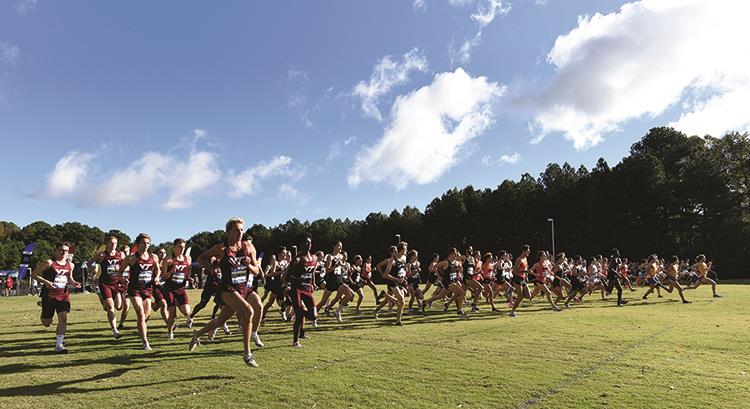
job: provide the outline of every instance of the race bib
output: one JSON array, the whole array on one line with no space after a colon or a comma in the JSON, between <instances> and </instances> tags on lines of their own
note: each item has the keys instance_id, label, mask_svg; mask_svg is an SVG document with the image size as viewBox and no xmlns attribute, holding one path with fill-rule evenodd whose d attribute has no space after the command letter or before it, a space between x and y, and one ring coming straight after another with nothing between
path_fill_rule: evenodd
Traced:
<instances>
[{"instance_id":1,"label":"race bib","mask_svg":"<svg viewBox=\"0 0 750 409\"><path fill-rule=\"evenodd\" d=\"M152 272L148 270L143 270L145 271L141 271L138 278L139 282L141 285L150 283L152 279Z\"/></svg>"},{"instance_id":2,"label":"race bib","mask_svg":"<svg viewBox=\"0 0 750 409\"><path fill-rule=\"evenodd\" d=\"M107 274L110 276L115 276L119 274L119 266L115 265L108 265L107 268Z\"/></svg>"},{"instance_id":3,"label":"race bib","mask_svg":"<svg viewBox=\"0 0 750 409\"><path fill-rule=\"evenodd\" d=\"M397 275L400 278L404 278L406 275L406 269L402 267L402 268L399 269Z\"/></svg>"},{"instance_id":4,"label":"race bib","mask_svg":"<svg viewBox=\"0 0 750 409\"><path fill-rule=\"evenodd\" d=\"M254 274L250 273L248 275L248 279L246 285L247 288L251 288L253 287L254 279Z\"/></svg>"},{"instance_id":5,"label":"race bib","mask_svg":"<svg viewBox=\"0 0 750 409\"><path fill-rule=\"evenodd\" d=\"M346 275L343 273L343 269L340 267L335 267L334 270L334 275L341 276Z\"/></svg>"},{"instance_id":6,"label":"race bib","mask_svg":"<svg viewBox=\"0 0 750 409\"><path fill-rule=\"evenodd\" d=\"M231 272L231 282L234 284L242 284L247 282L247 269L244 267L240 268L233 269L235 268L233 268Z\"/></svg>"},{"instance_id":7,"label":"race bib","mask_svg":"<svg viewBox=\"0 0 750 409\"><path fill-rule=\"evenodd\" d=\"M67 275L56 275L54 281L54 288L63 289L67 287L68 279Z\"/></svg>"},{"instance_id":8,"label":"race bib","mask_svg":"<svg viewBox=\"0 0 750 409\"><path fill-rule=\"evenodd\" d=\"M176 283L177 284L182 284L185 280L185 273L183 272L175 272L172 276L172 281Z\"/></svg>"},{"instance_id":9,"label":"race bib","mask_svg":"<svg viewBox=\"0 0 750 409\"><path fill-rule=\"evenodd\" d=\"M474 267L470 266L466 269L467 275L473 275L474 273Z\"/></svg>"},{"instance_id":10,"label":"race bib","mask_svg":"<svg viewBox=\"0 0 750 409\"><path fill-rule=\"evenodd\" d=\"M456 280L457 278L457 273L455 272L453 272L449 274L449 279L452 280Z\"/></svg>"}]
</instances>

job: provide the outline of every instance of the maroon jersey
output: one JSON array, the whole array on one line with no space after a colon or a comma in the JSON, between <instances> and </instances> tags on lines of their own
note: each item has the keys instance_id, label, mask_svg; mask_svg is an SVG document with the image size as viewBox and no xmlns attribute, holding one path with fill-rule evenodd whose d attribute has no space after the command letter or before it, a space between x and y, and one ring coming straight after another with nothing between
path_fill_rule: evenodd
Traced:
<instances>
[{"instance_id":1,"label":"maroon jersey","mask_svg":"<svg viewBox=\"0 0 750 409\"><path fill-rule=\"evenodd\" d=\"M56 261L53 261L51 266L42 273L43 278L53 283L53 287L51 288L44 287L41 293L42 297L52 300L61 301L69 301L69 292L67 287L68 283L68 273L73 270L73 265L68 261L66 260L61 263Z\"/></svg>"},{"instance_id":2,"label":"maroon jersey","mask_svg":"<svg viewBox=\"0 0 750 409\"><path fill-rule=\"evenodd\" d=\"M151 287L152 283L154 280L156 272L157 257L152 253L147 260L143 260L140 253L135 253L136 261L130 267L128 289L139 290Z\"/></svg>"},{"instance_id":3,"label":"maroon jersey","mask_svg":"<svg viewBox=\"0 0 750 409\"><path fill-rule=\"evenodd\" d=\"M167 280L164 287L167 289L172 290L184 289L186 281L190 278L190 264L187 257L183 257L182 262L175 257L171 258L171 266L172 274Z\"/></svg>"},{"instance_id":4,"label":"maroon jersey","mask_svg":"<svg viewBox=\"0 0 750 409\"><path fill-rule=\"evenodd\" d=\"M245 244L241 241L241 247L237 252L231 250L225 241L224 255L220 261L221 277L221 289L233 289L240 292L244 291L248 282L252 282L252 278L248 280L249 267L245 264L245 259L249 254Z\"/></svg>"},{"instance_id":5,"label":"maroon jersey","mask_svg":"<svg viewBox=\"0 0 750 409\"><path fill-rule=\"evenodd\" d=\"M115 251L114 255L105 255L102 259L100 263L101 272L99 276L99 284L110 285L115 285L119 284L122 278L119 270L121 261L124 257L122 253L118 251Z\"/></svg>"}]
</instances>

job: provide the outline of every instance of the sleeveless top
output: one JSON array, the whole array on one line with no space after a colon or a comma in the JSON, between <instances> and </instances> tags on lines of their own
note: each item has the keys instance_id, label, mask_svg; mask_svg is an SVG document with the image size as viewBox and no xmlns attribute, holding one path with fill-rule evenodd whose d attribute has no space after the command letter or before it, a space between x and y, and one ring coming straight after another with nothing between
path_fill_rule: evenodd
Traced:
<instances>
[{"instance_id":1,"label":"sleeveless top","mask_svg":"<svg viewBox=\"0 0 750 409\"><path fill-rule=\"evenodd\" d=\"M155 264L156 255L151 254L147 260L143 260L140 253L135 253L136 260L137 261L130 266L129 279L129 288L134 289L143 289L152 285L156 273Z\"/></svg>"},{"instance_id":2,"label":"sleeveless top","mask_svg":"<svg viewBox=\"0 0 750 409\"><path fill-rule=\"evenodd\" d=\"M250 273L248 266L244 264L244 260L249 254L245 242L241 242L240 249L237 251L230 250L227 241L224 244L224 254L220 261L221 279L221 287L225 289L233 289L242 292L242 288L246 286L248 282L252 283L254 275Z\"/></svg>"},{"instance_id":3,"label":"sleeveless top","mask_svg":"<svg viewBox=\"0 0 750 409\"><path fill-rule=\"evenodd\" d=\"M454 262L449 260L448 265L448 269L447 267L444 274L444 278L452 282L452 281L456 281L458 278L458 265Z\"/></svg>"},{"instance_id":4,"label":"sleeveless top","mask_svg":"<svg viewBox=\"0 0 750 409\"><path fill-rule=\"evenodd\" d=\"M406 278L406 262L401 260L399 257L394 257L392 267L390 274L392 276L400 278Z\"/></svg>"},{"instance_id":5,"label":"sleeveless top","mask_svg":"<svg viewBox=\"0 0 750 409\"><path fill-rule=\"evenodd\" d=\"M42 296L52 300L63 301L69 301L69 292L67 287L68 283L68 273L72 271L74 266L67 260L61 263L53 261L51 266L42 273L43 278L53 283L53 287L51 288L43 287L41 292Z\"/></svg>"},{"instance_id":6,"label":"sleeveless top","mask_svg":"<svg viewBox=\"0 0 750 409\"><path fill-rule=\"evenodd\" d=\"M463 264L464 277L465 279L469 279L475 275L476 263L476 262L473 256L467 256L466 259Z\"/></svg>"},{"instance_id":7,"label":"sleeveless top","mask_svg":"<svg viewBox=\"0 0 750 409\"><path fill-rule=\"evenodd\" d=\"M310 260L306 260L302 257L300 257L293 270L288 271L288 275L293 289L296 289L304 292L313 293L316 271L318 264L315 256L311 256Z\"/></svg>"},{"instance_id":8,"label":"sleeveless top","mask_svg":"<svg viewBox=\"0 0 750 409\"><path fill-rule=\"evenodd\" d=\"M185 289L186 280L190 278L190 265L187 257L183 256L183 260L179 261L175 256L171 260L171 267L172 273L165 283L165 288L172 290Z\"/></svg>"},{"instance_id":9,"label":"sleeveless top","mask_svg":"<svg viewBox=\"0 0 750 409\"><path fill-rule=\"evenodd\" d=\"M122 277L119 271L120 266L123 256L121 252L115 251L115 255L106 255L99 264L100 264L101 272L99 276L99 283L106 285L115 285L119 283Z\"/></svg>"}]
</instances>

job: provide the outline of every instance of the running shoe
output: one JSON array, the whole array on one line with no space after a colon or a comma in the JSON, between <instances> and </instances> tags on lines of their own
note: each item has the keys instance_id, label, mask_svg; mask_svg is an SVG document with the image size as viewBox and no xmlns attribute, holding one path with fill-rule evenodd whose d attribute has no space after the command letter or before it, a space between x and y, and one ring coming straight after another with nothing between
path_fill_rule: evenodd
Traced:
<instances>
[{"instance_id":1,"label":"running shoe","mask_svg":"<svg viewBox=\"0 0 750 409\"><path fill-rule=\"evenodd\" d=\"M232 332L231 331L227 324L225 323L223 326L223 330L226 336L227 335L231 335Z\"/></svg>"},{"instance_id":2,"label":"running shoe","mask_svg":"<svg viewBox=\"0 0 750 409\"><path fill-rule=\"evenodd\" d=\"M189 344L189 351L194 351L200 344L200 340L196 335L197 331L193 331L193 336ZM210 334L208 339L212 340L212 336Z\"/></svg>"},{"instance_id":3,"label":"running shoe","mask_svg":"<svg viewBox=\"0 0 750 409\"><path fill-rule=\"evenodd\" d=\"M317 329L318 325L317 319L315 320L313 320L312 324L315 329L316 327Z\"/></svg>"},{"instance_id":4,"label":"running shoe","mask_svg":"<svg viewBox=\"0 0 750 409\"><path fill-rule=\"evenodd\" d=\"M59 354L67 354L68 352L67 348L65 346L61 345L57 345L55 349L55 352Z\"/></svg>"},{"instance_id":5,"label":"running shoe","mask_svg":"<svg viewBox=\"0 0 750 409\"><path fill-rule=\"evenodd\" d=\"M507 315L510 317L516 317L517 315L515 311L509 311L511 312Z\"/></svg>"},{"instance_id":6,"label":"running shoe","mask_svg":"<svg viewBox=\"0 0 750 409\"><path fill-rule=\"evenodd\" d=\"M146 341L143 345L143 350L147 351L151 351L153 349L149 346L151 345L147 342Z\"/></svg>"},{"instance_id":7,"label":"running shoe","mask_svg":"<svg viewBox=\"0 0 750 409\"><path fill-rule=\"evenodd\" d=\"M187 328L192 328L193 322L194 321L193 318L189 318L191 317L187 318L186 325Z\"/></svg>"},{"instance_id":8,"label":"running shoe","mask_svg":"<svg viewBox=\"0 0 750 409\"><path fill-rule=\"evenodd\" d=\"M174 339L174 333L172 332L168 332L166 338L167 340L171 340L170 341Z\"/></svg>"},{"instance_id":9,"label":"running shoe","mask_svg":"<svg viewBox=\"0 0 750 409\"><path fill-rule=\"evenodd\" d=\"M298 342L293 342L292 345L293 348L302 348L302 345Z\"/></svg>"},{"instance_id":10,"label":"running shoe","mask_svg":"<svg viewBox=\"0 0 750 409\"><path fill-rule=\"evenodd\" d=\"M716 298L720 298L722 297L718 294L714 294L713 297Z\"/></svg>"},{"instance_id":11,"label":"running shoe","mask_svg":"<svg viewBox=\"0 0 750 409\"><path fill-rule=\"evenodd\" d=\"M339 309L337 309L334 313L338 322L343 322L342 317L342 311Z\"/></svg>"},{"instance_id":12,"label":"running shoe","mask_svg":"<svg viewBox=\"0 0 750 409\"><path fill-rule=\"evenodd\" d=\"M214 329L208 333L207 337L209 341L213 342L218 331L218 328L216 328Z\"/></svg>"},{"instance_id":13,"label":"running shoe","mask_svg":"<svg viewBox=\"0 0 750 409\"><path fill-rule=\"evenodd\" d=\"M264 344L260 338L259 335L255 334L256 335L251 336L251 338L254 343L257 347L262 348L264 347Z\"/></svg>"},{"instance_id":14,"label":"running shoe","mask_svg":"<svg viewBox=\"0 0 750 409\"><path fill-rule=\"evenodd\" d=\"M248 354L244 356L244 360L245 364L251 367L258 367L258 365L254 359L253 355L252 354Z\"/></svg>"}]
</instances>

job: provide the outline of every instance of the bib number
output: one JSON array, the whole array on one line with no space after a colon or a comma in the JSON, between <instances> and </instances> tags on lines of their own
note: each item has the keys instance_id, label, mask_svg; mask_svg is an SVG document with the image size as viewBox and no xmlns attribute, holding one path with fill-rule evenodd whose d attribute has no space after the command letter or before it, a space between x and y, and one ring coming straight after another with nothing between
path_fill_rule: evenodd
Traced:
<instances>
[{"instance_id":1,"label":"bib number","mask_svg":"<svg viewBox=\"0 0 750 409\"><path fill-rule=\"evenodd\" d=\"M145 270L140 272L138 279L139 279L139 284L143 284L142 285L150 283L152 279L152 275L151 271L147 270Z\"/></svg>"},{"instance_id":2,"label":"bib number","mask_svg":"<svg viewBox=\"0 0 750 409\"><path fill-rule=\"evenodd\" d=\"M402 267L402 268L399 269L397 274L399 278L403 278L406 277L406 269Z\"/></svg>"},{"instance_id":3,"label":"bib number","mask_svg":"<svg viewBox=\"0 0 750 409\"><path fill-rule=\"evenodd\" d=\"M68 279L67 275L56 275L54 281L54 288L61 289L63 289L67 287Z\"/></svg>"},{"instance_id":4,"label":"bib number","mask_svg":"<svg viewBox=\"0 0 750 409\"><path fill-rule=\"evenodd\" d=\"M114 265L109 265L107 268L107 274L112 277L118 275L119 273L118 269L119 270L118 266Z\"/></svg>"},{"instance_id":5,"label":"bib number","mask_svg":"<svg viewBox=\"0 0 750 409\"><path fill-rule=\"evenodd\" d=\"M243 267L238 269L233 269L231 273L231 282L234 284L242 284L247 282L247 269Z\"/></svg>"},{"instance_id":6,"label":"bib number","mask_svg":"<svg viewBox=\"0 0 750 409\"><path fill-rule=\"evenodd\" d=\"M172 276L172 281L176 283L177 284L182 284L185 280L185 273L181 272L179 273L174 273Z\"/></svg>"}]
</instances>

